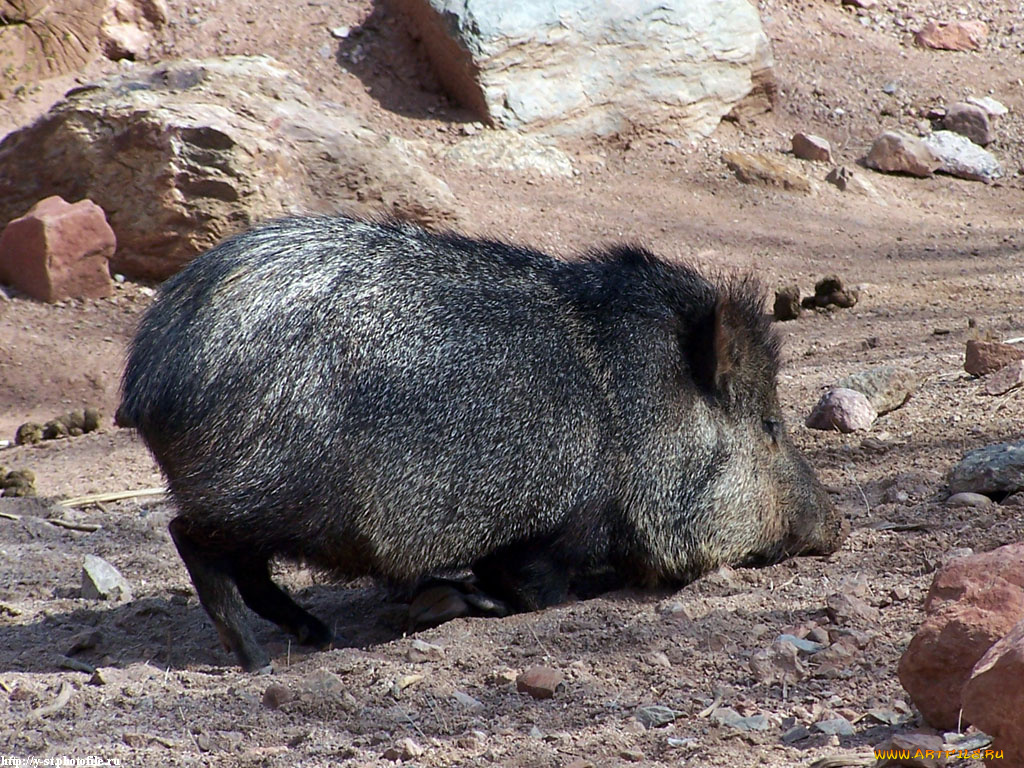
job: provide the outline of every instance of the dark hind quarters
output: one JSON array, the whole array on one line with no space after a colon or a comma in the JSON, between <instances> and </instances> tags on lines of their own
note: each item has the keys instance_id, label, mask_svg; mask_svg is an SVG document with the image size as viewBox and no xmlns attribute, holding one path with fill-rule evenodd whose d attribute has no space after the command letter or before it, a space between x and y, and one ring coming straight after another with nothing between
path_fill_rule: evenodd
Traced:
<instances>
[{"instance_id":1,"label":"dark hind quarters","mask_svg":"<svg viewBox=\"0 0 1024 768\"><path fill-rule=\"evenodd\" d=\"M270 577L269 559L241 549L231 550L221 539L214 543L182 517L176 517L169 525L170 534L189 573L201 603L210 617L226 649L234 653L242 667L251 672L269 667L269 657L253 635L246 612L246 607L297 637L301 643L321 648L330 647L333 636L325 624L297 605Z\"/></svg>"}]
</instances>

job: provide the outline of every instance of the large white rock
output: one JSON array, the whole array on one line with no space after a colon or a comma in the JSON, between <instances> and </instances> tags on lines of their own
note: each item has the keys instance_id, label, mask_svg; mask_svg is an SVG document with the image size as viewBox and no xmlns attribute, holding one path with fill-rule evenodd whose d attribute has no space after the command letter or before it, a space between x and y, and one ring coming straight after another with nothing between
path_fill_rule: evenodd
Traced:
<instances>
[{"instance_id":1,"label":"large white rock","mask_svg":"<svg viewBox=\"0 0 1024 768\"><path fill-rule=\"evenodd\" d=\"M746 0L395 0L426 48L438 76L451 95L486 121L504 128L538 130L551 134L606 135L635 126L669 128L688 136L708 135L731 109L758 85L771 94L772 52L755 7Z\"/></svg>"}]
</instances>

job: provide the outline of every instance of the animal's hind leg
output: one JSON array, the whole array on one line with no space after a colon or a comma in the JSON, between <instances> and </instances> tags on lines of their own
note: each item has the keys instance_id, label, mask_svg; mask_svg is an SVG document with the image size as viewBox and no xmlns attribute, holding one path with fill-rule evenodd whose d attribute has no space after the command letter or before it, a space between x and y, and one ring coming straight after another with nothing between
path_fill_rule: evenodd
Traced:
<instances>
[{"instance_id":1,"label":"animal's hind leg","mask_svg":"<svg viewBox=\"0 0 1024 768\"><path fill-rule=\"evenodd\" d=\"M251 609L264 618L277 624L285 630L295 635L301 643L324 649L331 645L333 638L332 633L325 624L295 603L291 597L270 578L269 562L265 559L236 560L233 570L234 579L242 598Z\"/></svg>"},{"instance_id":2,"label":"animal's hind leg","mask_svg":"<svg viewBox=\"0 0 1024 768\"><path fill-rule=\"evenodd\" d=\"M216 552L192 532L184 518L179 516L169 523L170 534L189 573L200 601L210 617L225 648L233 652L242 667L248 671L255 671L270 667L269 658L253 634L245 614L246 610L235 580L231 560Z\"/></svg>"}]
</instances>

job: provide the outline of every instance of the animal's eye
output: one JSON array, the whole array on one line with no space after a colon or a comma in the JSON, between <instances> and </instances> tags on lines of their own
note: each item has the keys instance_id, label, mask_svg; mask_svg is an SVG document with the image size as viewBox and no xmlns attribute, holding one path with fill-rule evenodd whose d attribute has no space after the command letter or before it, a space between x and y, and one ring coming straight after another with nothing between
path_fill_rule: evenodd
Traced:
<instances>
[{"instance_id":1,"label":"animal's eye","mask_svg":"<svg viewBox=\"0 0 1024 768\"><path fill-rule=\"evenodd\" d=\"M777 442L781 438L783 431L783 425L780 419L767 418L763 422L763 427L766 433L770 436L772 440Z\"/></svg>"}]
</instances>

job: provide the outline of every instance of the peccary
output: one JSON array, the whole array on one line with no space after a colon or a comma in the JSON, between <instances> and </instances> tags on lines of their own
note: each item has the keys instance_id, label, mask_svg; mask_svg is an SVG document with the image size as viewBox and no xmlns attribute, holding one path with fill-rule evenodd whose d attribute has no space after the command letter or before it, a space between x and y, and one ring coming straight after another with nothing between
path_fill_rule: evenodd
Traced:
<instances>
[{"instance_id":1,"label":"peccary","mask_svg":"<svg viewBox=\"0 0 1024 768\"><path fill-rule=\"evenodd\" d=\"M272 558L300 561L340 576L372 575L397 585L468 566L484 592L519 612L556 604L592 574L613 572L622 583L681 585L722 564L767 564L801 553L831 554L841 543L846 527L813 472L786 435L776 390L779 351L760 287L750 278L707 280L691 268L661 260L641 247L617 246L567 261L506 243L428 232L407 223L330 216L284 219L223 241L166 282L137 329L123 377L119 423L136 427L164 472L180 515L170 523L171 535L221 639L247 670L265 667L269 659L249 629L244 605L310 644L327 647L333 634L270 580Z\"/></svg>"}]
</instances>

